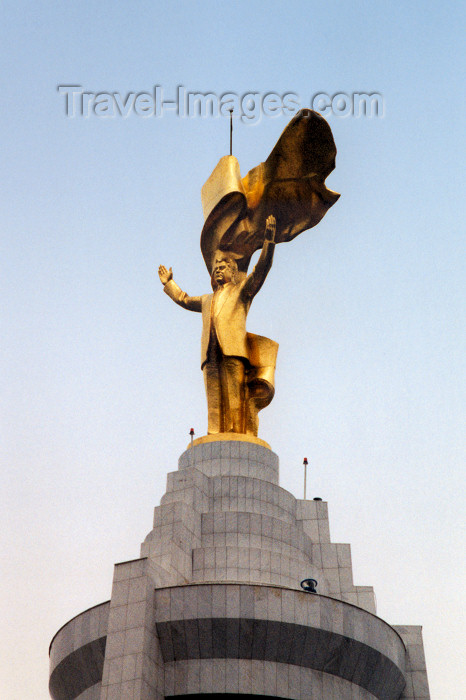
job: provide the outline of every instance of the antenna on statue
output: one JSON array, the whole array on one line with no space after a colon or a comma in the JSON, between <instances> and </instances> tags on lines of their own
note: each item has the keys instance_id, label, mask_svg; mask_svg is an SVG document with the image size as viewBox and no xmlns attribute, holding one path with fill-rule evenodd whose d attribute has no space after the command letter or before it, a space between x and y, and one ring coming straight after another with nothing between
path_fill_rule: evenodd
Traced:
<instances>
[{"instance_id":1,"label":"antenna on statue","mask_svg":"<svg viewBox=\"0 0 466 700\"><path fill-rule=\"evenodd\" d=\"M232 156L232 147L233 127L233 109L231 109L229 110L230 114L230 156Z\"/></svg>"}]
</instances>

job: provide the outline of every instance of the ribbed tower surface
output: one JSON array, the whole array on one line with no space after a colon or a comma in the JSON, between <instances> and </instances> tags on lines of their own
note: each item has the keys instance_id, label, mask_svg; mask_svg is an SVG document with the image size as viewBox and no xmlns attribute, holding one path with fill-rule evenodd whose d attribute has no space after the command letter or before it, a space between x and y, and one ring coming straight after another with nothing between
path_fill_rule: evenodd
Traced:
<instances>
[{"instance_id":1,"label":"ribbed tower surface","mask_svg":"<svg viewBox=\"0 0 466 700\"><path fill-rule=\"evenodd\" d=\"M178 470L168 474L166 493L155 510L153 527L142 544L140 559L116 564L111 600L79 614L57 632L50 647L50 692L53 700L161 700L168 698L285 698L296 700L428 700L429 694L420 626L390 626L377 616L373 588L353 585L350 545L330 542L327 502L300 500L278 485L278 458L263 441L223 437L219 440L203 439L180 455ZM305 593L299 583L309 577L318 581L317 593Z\"/></svg>"}]
</instances>

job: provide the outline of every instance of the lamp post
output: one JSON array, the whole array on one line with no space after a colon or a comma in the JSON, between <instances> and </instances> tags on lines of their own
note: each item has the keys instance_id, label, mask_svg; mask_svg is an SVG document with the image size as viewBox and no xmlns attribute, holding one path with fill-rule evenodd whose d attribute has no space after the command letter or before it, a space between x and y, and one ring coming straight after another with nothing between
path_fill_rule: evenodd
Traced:
<instances>
[{"instance_id":1,"label":"lamp post","mask_svg":"<svg viewBox=\"0 0 466 700\"><path fill-rule=\"evenodd\" d=\"M304 469L304 500L306 500L306 495L307 477L307 471L308 461L306 457L305 457L303 461Z\"/></svg>"}]
</instances>

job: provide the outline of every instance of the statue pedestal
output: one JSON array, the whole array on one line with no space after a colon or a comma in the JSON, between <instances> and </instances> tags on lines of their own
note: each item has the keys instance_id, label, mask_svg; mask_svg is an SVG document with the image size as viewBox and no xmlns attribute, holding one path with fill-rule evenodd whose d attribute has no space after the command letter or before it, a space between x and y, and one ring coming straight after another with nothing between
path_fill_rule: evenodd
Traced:
<instances>
[{"instance_id":1,"label":"statue pedestal","mask_svg":"<svg viewBox=\"0 0 466 700\"><path fill-rule=\"evenodd\" d=\"M330 542L327 502L299 500L278 485L278 458L263 440L207 437L199 439L180 456L178 470L168 474L167 491L155 509L153 528L142 544L140 559L116 565L111 600L74 618L57 633L51 644L51 695L56 700L150 700L222 694L303 700L429 698L420 627L394 628L376 616L373 588L353 585L350 545ZM317 594L303 592L299 582L309 577L318 581Z\"/></svg>"},{"instance_id":2,"label":"statue pedestal","mask_svg":"<svg viewBox=\"0 0 466 700\"><path fill-rule=\"evenodd\" d=\"M258 445L271 449L270 445L266 441L251 435L247 435L232 433L220 433L216 434L210 434L197 438L193 442L193 446L217 442L240 442ZM192 445L188 445L189 450Z\"/></svg>"}]
</instances>

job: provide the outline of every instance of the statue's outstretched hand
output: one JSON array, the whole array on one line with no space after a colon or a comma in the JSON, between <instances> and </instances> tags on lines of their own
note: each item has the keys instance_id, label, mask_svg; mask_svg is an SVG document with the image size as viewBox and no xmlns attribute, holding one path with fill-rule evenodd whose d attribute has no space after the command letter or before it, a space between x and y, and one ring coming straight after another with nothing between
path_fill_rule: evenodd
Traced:
<instances>
[{"instance_id":1,"label":"statue's outstretched hand","mask_svg":"<svg viewBox=\"0 0 466 700\"><path fill-rule=\"evenodd\" d=\"M173 272L171 266L168 271L165 266L161 265L160 265L158 269L158 271L159 277L163 285L167 284L173 277Z\"/></svg>"},{"instance_id":2,"label":"statue's outstretched hand","mask_svg":"<svg viewBox=\"0 0 466 700\"><path fill-rule=\"evenodd\" d=\"M276 218L272 215L268 215L266 222L265 239L269 241L273 242L275 241L276 225Z\"/></svg>"}]
</instances>

